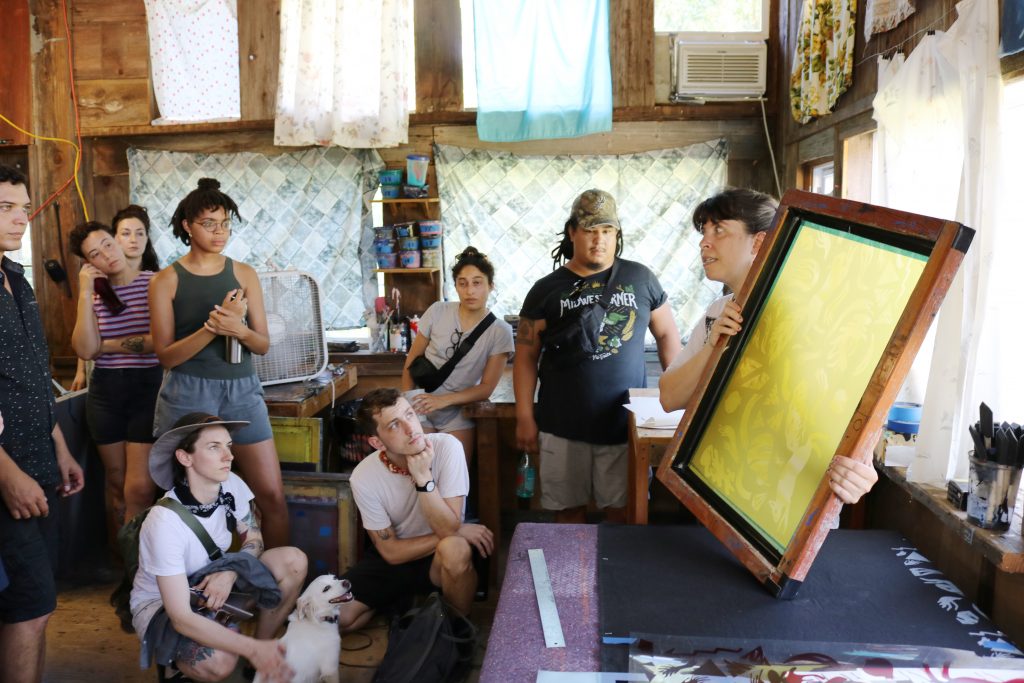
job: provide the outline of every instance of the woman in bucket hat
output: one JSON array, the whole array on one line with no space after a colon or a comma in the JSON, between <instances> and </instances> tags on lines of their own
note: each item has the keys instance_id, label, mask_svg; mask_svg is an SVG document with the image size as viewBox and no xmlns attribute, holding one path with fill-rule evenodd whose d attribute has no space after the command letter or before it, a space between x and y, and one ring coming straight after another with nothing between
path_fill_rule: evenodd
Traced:
<instances>
[{"instance_id":1,"label":"woman in bucket hat","mask_svg":"<svg viewBox=\"0 0 1024 683\"><path fill-rule=\"evenodd\" d=\"M201 540L176 510L158 505L151 508L139 535L139 565L131 595L132 624L142 640L144 652L155 651L158 664L166 666L164 680L221 680L233 672L240 655L273 680L288 681L291 675L279 643L271 639L292 610L306 573L306 556L295 547L281 547L265 550L251 490L232 470L232 430L246 426L245 421L228 421L207 413L191 413L184 416L155 442L150 454L150 474L158 486L167 489L166 497L179 502L196 518L222 552L231 545L233 531L241 540L241 550L212 562ZM258 585L263 574L280 590L281 599L275 608L261 610L253 638L192 610L190 596L196 592L207 613L216 614L241 578ZM245 577L241 570L203 571L209 564L245 560L241 566L252 565L255 557L257 571ZM179 638L170 651L162 646L156 625L168 623ZM198 573L204 578L191 580Z\"/></svg>"}]
</instances>

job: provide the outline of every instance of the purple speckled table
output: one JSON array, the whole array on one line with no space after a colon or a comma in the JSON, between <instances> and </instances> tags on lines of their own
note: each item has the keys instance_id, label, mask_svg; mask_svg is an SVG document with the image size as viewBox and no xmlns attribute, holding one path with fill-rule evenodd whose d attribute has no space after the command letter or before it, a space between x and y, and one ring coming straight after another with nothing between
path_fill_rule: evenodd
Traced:
<instances>
[{"instance_id":1,"label":"purple speckled table","mask_svg":"<svg viewBox=\"0 0 1024 683\"><path fill-rule=\"evenodd\" d=\"M479 681L483 683L534 683L538 670L565 671L598 671L600 666L599 619L596 560L597 526L522 523L517 526L510 546L505 574ZM528 549L541 548L544 553L566 644L565 648L546 648L528 556Z\"/></svg>"}]
</instances>

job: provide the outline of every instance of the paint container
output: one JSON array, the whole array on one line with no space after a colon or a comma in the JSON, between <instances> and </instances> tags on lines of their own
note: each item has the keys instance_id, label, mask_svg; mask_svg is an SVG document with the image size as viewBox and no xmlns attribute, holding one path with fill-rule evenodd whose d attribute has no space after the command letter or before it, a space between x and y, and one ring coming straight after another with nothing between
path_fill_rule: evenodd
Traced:
<instances>
[{"instance_id":1,"label":"paint container","mask_svg":"<svg viewBox=\"0 0 1024 683\"><path fill-rule=\"evenodd\" d=\"M442 239L441 235L427 235L419 237L420 247L425 250L430 250L439 249L441 246Z\"/></svg>"},{"instance_id":2,"label":"paint container","mask_svg":"<svg viewBox=\"0 0 1024 683\"><path fill-rule=\"evenodd\" d=\"M391 269L396 268L398 264L399 256L397 253L379 253L376 257L378 268L383 269Z\"/></svg>"},{"instance_id":3,"label":"paint container","mask_svg":"<svg viewBox=\"0 0 1024 683\"><path fill-rule=\"evenodd\" d=\"M400 198L400 193L401 185L381 185L382 198L387 199L395 199Z\"/></svg>"},{"instance_id":4,"label":"paint container","mask_svg":"<svg viewBox=\"0 0 1024 683\"><path fill-rule=\"evenodd\" d=\"M441 249L424 249L421 253L421 259L422 267L427 268L441 268L442 266Z\"/></svg>"},{"instance_id":5,"label":"paint container","mask_svg":"<svg viewBox=\"0 0 1024 683\"><path fill-rule=\"evenodd\" d=\"M979 527L999 531L1007 531L1010 526L1019 489L1021 470L1014 465L1002 465L991 461L975 459L973 449L970 453L969 490L966 513L968 521Z\"/></svg>"},{"instance_id":6,"label":"paint container","mask_svg":"<svg viewBox=\"0 0 1024 683\"><path fill-rule=\"evenodd\" d=\"M420 247L420 238L413 236L411 237L404 237L399 239L400 250L404 252L409 251L418 251Z\"/></svg>"},{"instance_id":7,"label":"paint container","mask_svg":"<svg viewBox=\"0 0 1024 683\"><path fill-rule=\"evenodd\" d=\"M402 169L387 169L378 172L378 176L380 184L385 185L401 185L403 173Z\"/></svg>"},{"instance_id":8,"label":"paint container","mask_svg":"<svg viewBox=\"0 0 1024 683\"><path fill-rule=\"evenodd\" d=\"M441 220L421 220L419 223L419 233L421 236L430 235L438 235L442 233Z\"/></svg>"},{"instance_id":9,"label":"paint container","mask_svg":"<svg viewBox=\"0 0 1024 683\"><path fill-rule=\"evenodd\" d=\"M425 184L421 186L407 184L402 186L403 196L409 198L419 199L428 197L429 193L429 185Z\"/></svg>"},{"instance_id":10,"label":"paint container","mask_svg":"<svg viewBox=\"0 0 1024 683\"><path fill-rule=\"evenodd\" d=\"M398 237L401 238L407 238L415 235L415 221L409 221L407 222L397 223L393 226Z\"/></svg>"},{"instance_id":11,"label":"paint container","mask_svg":"<svg viewBox=\"0 0 1024 683\"><path fill-rule=\"evenodd\" d=\"M425 155L418 155L415 154L407 156L407 185L422 186L426 185L427 179L427 173L429 165L429 157Z\"/></svg>"},{"instance_id":12,"label":"paint container","mask_svg":"<svg viewBox=\"0 0 1024 683\"><path fill-rule=\"evenodd\" d=\"M401 266L404 268L421 268L421 255L419 250L411 250L409 251L404 251L400 252L400 256Z\"/></svg>"},{"instance_id":13,"label":"paint container","mask_svg":"<svg viewBox=\"0 0 1024 683\"><path fill-rule=\"evenodd\" d=\"M394 227L390 225L384 226L374 227L374 236L376 240L392 240L395 236L394 231Z\"/></svg>"},{"instance_id":14,"label":"paint container","mask_svg":"<svg viewBox=\"0 0 1024 683\"><path fill-rule=\"evenodd\" d=\"M396 245L396 240L390 239L392 240L374 240L373 245L374 253L378 255L385 254L392 254L397 252Z\"/></svg>"}]
</instances>

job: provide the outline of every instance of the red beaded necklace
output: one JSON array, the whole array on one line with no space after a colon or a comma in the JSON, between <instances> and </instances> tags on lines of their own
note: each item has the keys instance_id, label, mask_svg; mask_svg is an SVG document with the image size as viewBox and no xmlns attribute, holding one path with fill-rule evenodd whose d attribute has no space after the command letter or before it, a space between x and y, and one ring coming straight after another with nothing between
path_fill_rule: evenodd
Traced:
<instances>
[{"instance_id":1,"label":"red beaded necklace","mask_svg":"<svg viewBox=\"0 0 1024 683\"><path fill-rule=\"evenodd\" d=\"M390 472L401 475L410 476L409 470L405 468L395 465L387 456L384 450L379 452L379 457L382 463L387 467Z\"/></svg>"}]
</instances>

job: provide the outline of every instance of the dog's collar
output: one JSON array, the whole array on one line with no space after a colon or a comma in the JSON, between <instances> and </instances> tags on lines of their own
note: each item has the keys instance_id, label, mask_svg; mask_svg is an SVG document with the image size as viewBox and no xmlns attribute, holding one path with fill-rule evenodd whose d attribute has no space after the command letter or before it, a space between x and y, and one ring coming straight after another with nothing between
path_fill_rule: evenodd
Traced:
<instances>
[{"instance_id":1,"label":"dog's collar","mask_svg":"<svg viewBox=\"0 0 1024 683\"><path fill-rule=\"evenodd\" d=\"M337 614L332 616L328 616L321 619L323 622L334 623L336 624L338 622L338 618Z\"/></svg>"}]
</instances>

